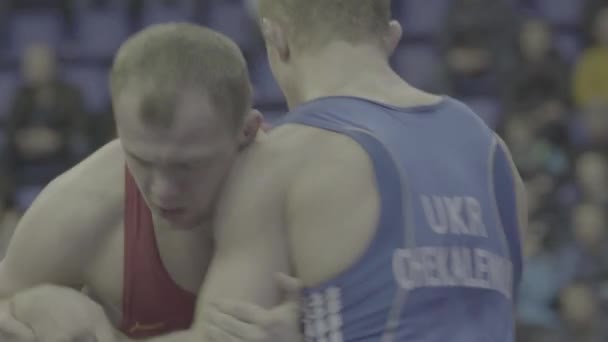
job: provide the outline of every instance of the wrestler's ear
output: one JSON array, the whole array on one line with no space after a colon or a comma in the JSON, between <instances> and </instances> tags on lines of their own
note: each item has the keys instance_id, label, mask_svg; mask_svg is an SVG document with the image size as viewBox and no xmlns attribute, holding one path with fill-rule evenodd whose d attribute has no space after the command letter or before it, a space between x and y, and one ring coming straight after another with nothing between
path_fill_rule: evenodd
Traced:
<instances>
[{"instance_id":1,"label":"wrestler's ear","mask_svg":"<svg viewBox=\"0 0 608 342\"><path fill-rule=\"evenodd\" d=\"M384 47L386 51L388 56L391 56L399 45L403 35L403 29L400 23L395 20L391 20L388 24L388 29L386 34L383 40L384 44Z\"/></svg>"},{"instance_id":2,"label":"wrestler's ear","mask_svg":"<svg viewBox=\"0 0 608 342\"><path fill-rule=\"evenodd\" d=\"M264 39L267 45L267 47L271 52L275 52L282 61L287 61L290 56L290 49L287 37L287 32L286 28L277 21L272 20L268 18L261 18L261 28Z\"/></svg>"},{"instance_id":3,"label":"wrestler's ear","mask_svg":"<svg viewBox=\"0 0 608 342\"><path fill-rule=\"evenodd\" d=\"M251 109L246 116L243 122L242 128L239 131L237 139L238 139L239 149L242 149L250 145L255 139L263 123L263 115L259 110L255 109Z\"/></svg>"}]
</instances>

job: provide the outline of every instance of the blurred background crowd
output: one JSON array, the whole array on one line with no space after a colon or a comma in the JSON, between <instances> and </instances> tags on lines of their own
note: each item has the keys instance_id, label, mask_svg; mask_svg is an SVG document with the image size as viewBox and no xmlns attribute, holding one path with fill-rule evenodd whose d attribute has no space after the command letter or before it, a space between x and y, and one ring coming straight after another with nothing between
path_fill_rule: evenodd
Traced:
<instances>
[{"instance_id":1,"label":"blurred background crowd","mask_svg":"<svg viewBox=\"0 0 608 342\"><path fill-rule=\"evenodd\" d=\"M404 24L405 36L392 61L395 69L414 85L429 91L450 95L469 104L489 126L497 130L510 147L529 192L530 227L523 238L528 257L518 300L519 341L608 341L608 327L604 324L608 310L608 136L608 0L394 0L394 15ZM107 85L107 73L116 50L129 35L148 25L169 21L194 21L227 34L241 46L248 61L255 90L255 103L271 121L286 112L282 96L271 74L255 19L254 0L0 0L0 252L20 216L43 187L56 176L114 137L114 129Z\"/></svg>"}]
</instances>

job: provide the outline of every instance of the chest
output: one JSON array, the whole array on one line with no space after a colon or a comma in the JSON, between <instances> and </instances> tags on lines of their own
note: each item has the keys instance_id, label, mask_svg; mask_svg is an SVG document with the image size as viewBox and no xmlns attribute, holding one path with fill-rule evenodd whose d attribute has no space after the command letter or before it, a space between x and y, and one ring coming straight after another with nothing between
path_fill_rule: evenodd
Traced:
<instances>
[{"instance_id":1,"label":"chest","mask_svg":"<svg viewBox=\"0 0 608 342\"><path fill-rule=\"evenodd\" d=\"M193 231L172 231L161 226L154 235L159 258L154 257L154 250L149 250L155 246L141 241L129 238L128 249L147 249L146 253L130 254L133 252L125 253L125 236L124 227L120 223L102 243L102 247L90 266L85 281L88 294L103 306L112 322L117 325L121 321L123 308L126 262L126 257L130 256L129 276L131 280L146 286L155 286L156 281L168 280L174 282L179 288L196 294L202 284L212 253L211 239L207 236ZM141 260L144 256L147 260Z\"/></svg>"}]
</instances>

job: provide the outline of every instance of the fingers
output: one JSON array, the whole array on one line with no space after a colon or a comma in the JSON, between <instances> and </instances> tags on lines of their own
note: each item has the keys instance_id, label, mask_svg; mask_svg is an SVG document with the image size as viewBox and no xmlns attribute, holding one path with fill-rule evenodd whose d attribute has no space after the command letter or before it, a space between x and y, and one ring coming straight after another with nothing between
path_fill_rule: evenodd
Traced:
<instances>
[{"instance_id":1,"label":"fingers","mask_svg":"<svg viewBox=\"0 0 608 342\"><path fill-rule=\"evenodd\" d=\"M211 342L239 342L239 339L225 331L216 326L212 325L208 325L205 329L205 333L206 341Z\"/></svg>"},{"instance_id":2,"label":"fingers","mask_svg":"<svg viewBox=\"0 0 608 342\"><path fill-rule=\"evenodd\" d=\"M35 341L35 335L33 331L26 325L17 320L12 314L8 303L3 303L0 307L0 341Z\"/></svg>"},{"instance_id":3,"label":"fingers","mask_svg":"<svg viewBox=\"0 0 608 342\"><path fill-rule=\"evenodd\" d=\"M209 323L226 332L240 339L248 341L261 341L266 340L266 334L259 326L241 321L234 317L226 314L218 310L211 309L208 313L208 319Z\"/></svg>"},{"instance_id":4,"label":"fingers","mask_svg":"<svg viewBox=\"0 0 608 342\"><path fill-rule=\"evenodd\" d=\"M35 341L35 336L33 332L28 328L20 323L16 323L6 324L6 322L2 322L0 328L0 341L9 341L13 340L18 341Z\"/></svg>"},{"instance_id":5,"label":"fingers","mask_svg":"<svg viewBox=\"0 0 608 342\"><path fill-rule=\"evenodd\" d=\"M283 273L278 273L275 277L278 284L281 289L284 293L287 300L299 302L301 298L302 285L299 279L295 278Z\"/></svg>"},{"instance_id":6,"label":"fingers","mask_svg":"<svg viewBox=\"0 0 608 342\"><path fill-rule=\"evenodd\" d=\"M268 327L272 322L269 311L261 307L254 304L229 300L224 300L216 302L215 307L219 312L232 317L237 320L262 327Z\"/></svg>"}]
</instances>

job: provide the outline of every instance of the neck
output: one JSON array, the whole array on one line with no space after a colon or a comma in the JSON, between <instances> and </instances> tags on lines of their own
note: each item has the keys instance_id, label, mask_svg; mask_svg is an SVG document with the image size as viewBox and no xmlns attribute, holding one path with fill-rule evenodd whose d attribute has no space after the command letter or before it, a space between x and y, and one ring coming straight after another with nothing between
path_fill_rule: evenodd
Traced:
<instances>
[{"instance_id":1,"label":"neck","mask_svg":"<svg viewBox=\"0 0 608 342\"><path fill-rule=\"evenodd\" d=\"M212 217L206 214L190 222L170 222L155 211L151 210L154 229L156 234L182 234L184 233L189 234L195 232L198 234L211 234L211 229Z\"/></svg>"},{"instance_id":2,"label":"neck","mask_svg":"<svg viewBox=\"0 0 608 342\"><path fill-rule=\"evenodd\" d=\"M318 51L301 55L296 62L295 73L292 79L296 80L285 92L290 110L301 104L321 97L338 96L375 97L376 93L386 93L386 88L402 87L407 85L391 68L388 62L386 54L378 48L371 45L352 45L345 42L335 42Z\"/></svg>"}]
</instances>

